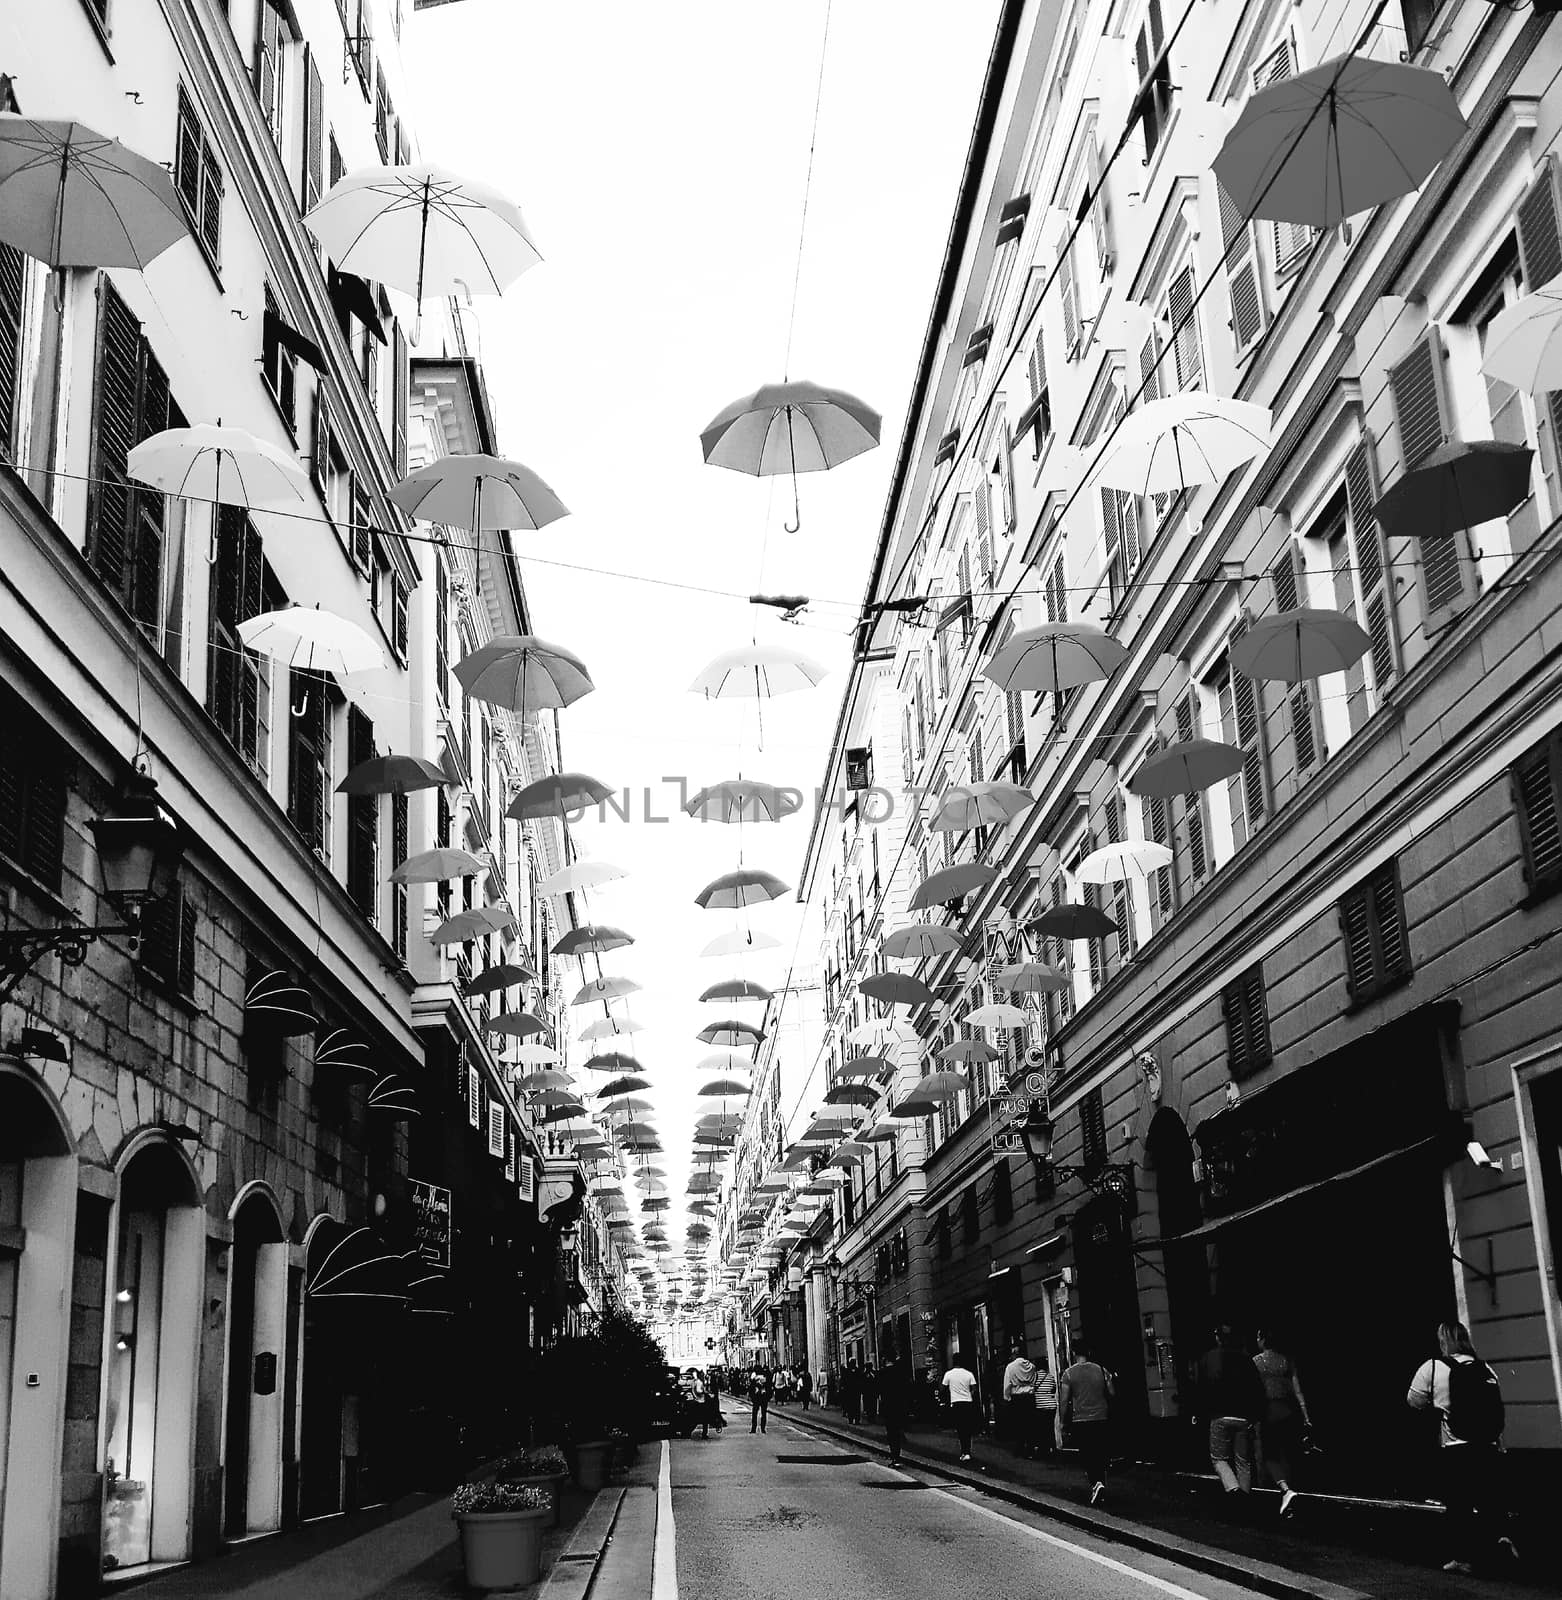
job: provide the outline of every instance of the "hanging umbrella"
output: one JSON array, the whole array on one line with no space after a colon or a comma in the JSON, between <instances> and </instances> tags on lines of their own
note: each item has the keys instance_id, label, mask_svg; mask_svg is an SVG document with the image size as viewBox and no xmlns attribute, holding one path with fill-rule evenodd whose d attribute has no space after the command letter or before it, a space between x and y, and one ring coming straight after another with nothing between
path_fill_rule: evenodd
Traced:
<instances>
[{"instance_id":1,"label":"hanging umbrella","mask_svg":"<svg viewBox=\"0 0 1562 1600\"><path fill-rule=\"evenodd\" d=\"M529 1040L516 1047L509 1059L514 1064L525 1066L550 1066L558 1063L563 1059L558 1051L535 1040Z\"/></svg>"},{"instance_id":2,"label":"hanging umbrella","mask_svg":"<svg viewBox=\"0 0 1562 1600\"><path fill-rule=\"evenodd\" d=\"M1562 388L1562 276L1556 277L1502 309L1485 330L1482 370L1485 375L1537 396Z\"/></svg>"},{"instance_id":3,"label":"hanging umbrella","mask_svg":"<svg viewBox=\"0 0 1562 1600\"><path fill-rule=\"evenodd\" d=\"M646 1096L626 1093L614 1097L611 1104L599 1108L601 1113L610 1117L622 1114L631 1115L653 1111L654 1105Z\"/></svg>"},{"instance_id":4,"label":"hanging umbrella","mask_svg":"<svg viewBox=\"0 0 1562 1600\"><path fill-rule=\"evenodd\" d=\"M1354 620L1334 611L1309 608L1296 608L1256 620L1232 643L1229 654L1231 666L1251 679L1297 682L1347 670L1371 649L1371 638Z\"/></svg>"},{"instance_id":5,"label":"hanging umbrella","mask_svg":"<svg viewBox=\"0 0 1562 1600\"><path fill-rule=\"evenodd\" d=\"M1244 763L1243 753L1237 748L1205 738L1192 738L1174 743L1147 758L1127 782L1128 791L1141 797L1165 799L1201 791L1240 772Z\"/></svg>"},{"instance_id":6,"label":"hanging umbrella","mask_svg":"<svg viewBox=\"0 0 1562 1600\"><path fill-rule=\"evenodd\" d=\"M916 910L941 905L961 898L968 893L996 881L999 875L997 869L984 864L972 862L959 864L931 874L918 886L909 903L909 909Z\"/></svg>"},{"instance_id":7,"label":"hanging umbrella","mask_svg":"<svg viewBox=\"0 0 1562 1600\"><path fill-rule=\"evenodd\" d=\"M519 1086L523 1092L531 1093L549 1090L569 1090L573 1088L573 1081L568 1073L546 1067L520 1077Z\"/></svg>"},{"instance_id":8,"label":"hanging umbrella","mask_svg":"<svg viewBox=\"0 0 1562 1600\"><path fill-rule=\"evenodd\" d=\"M1527 445L1485 439L1450 442L1438 448L1389 488L1373 506L1373 513L1385 533L1391 537L1418 538L1444 537L1491 520L1504 519L1529 496L1534 451Z\"/></svg>"},{"instance_id":9,"label":"hanging umbrella","mask_svg":"<svg viewBox=\"0 0 1562 1600\"><path fill-rule=\"evenodd\" d=\"M837 1075L841 1079L874 1079L894 1069L895 1063L882 1054L870 1053L851 1058L842 1063Z\"/></svg>"},{"instance_id":10,"label":"hanging umbrella","mask_svg":"<svg viewBox=\"0 0 1562 1600\"><path fill-rule=\"evenodd\" d=\"M546 1109L538 1120L549 1127L557 1134L581 1142L589 1136L594 1136L596 1131L582 1120L578 1126L565 1126L585 1117L585 1108L582 1104L576 1103L572 1105L562 1105Z\"/></svg>"},{"instance_id":11,"label":"hanging umbrella","mask_svg":"<svg viewBox=\"0 0 1562 1600\"><path fill-rule=\"evenodd\" d=\"M534 1035L547 1035L551 1031L545 1020L528 1011L507 1011L495 1015L487 1024L487 1031L524 1040Z\"/></svg>"},{"instance_id":12,"label":"hanging umbrella","mask_svg":"<svg viewBox=\"0 0 1562 1600\"><path fill-rule=\"evenodd\" d=\"M507 962L490 967L475 975L463 986L463 993L469 997L498 993L508 988L537 981L537 974L528 967L522 964Z\"/></svg>"},{"instance_id":13,"label":"hanging umbrella","mask_svg":"<svg viewBox=\"0 0 1562 1600\"><path fill-rule=\"evenodd\" d=\"M695 679L689 692L705 695L706 699L749 698L761 699L815 687L823 678L828 670L801 654L783 647L753 645L723 653L712 660Z\"/></svg>"},{"instance_id":14,"label":"hanging umbrella","mask_svg":"<svg viewBox=\"0 0 1562 1600\"><path fill-rule=\"evenodd\" d=\"M740 869L717 878L703 888L695 898L697 904L706 909L735 909L775 900L790 892L790 887L772 874L756 869Z\"/></svg>"},{"instance_id":15,"label":"hanging umbrella","mask_svg":"<svg viewBox=\"0 0 1562 1600\"><path fill-rule=\"evenodd\" d=\"M128 267L140 270L191 230L169 173L158 164L78 122L30 119L15 113L0 114L0 241L56 268Z\"/></svg>"},{"instance_id":16,"label":"hanging umbrella","mask_svg":"<svg viewBox=\"0 0 1562 1600\"><path fill-rule=\"evenodd\" d=\"M292 669L342 675L384 668L385 662L383 651L360 626L344 618L315 608L290 606L278 611L262 613L238 624L238 636L245 647Z\"/></svg>"},{"instance_id":17,"label":"hanging umbrella","mask_svg":"<svg viewBox=\"0 0 1562 1600\"><path fill-rule=\"evenodd\" d=\"M761 477L789 473L793 478L795 522L786 528L794 533L800 525L796 474L829 469L879 444L880 416L853 395L800 380L765 386L725 407L701 433L701 445L706 463Z\"/></svg>"},{"instance_id":18,"label":"hanging umbrella","mask_svg":"<svg viewBox=\"0 0 1562 1600\"><path fill-rule=\"evenodd\" d=\"M596 1098L604 1100L631 1093L651 1087L650 1080L640 1075L630 1073L617 1076L601 1089L596 1092Z\"/></svg>"},{"instance_id":19,"label":"hanging umbrella","mask_svg":"<svg viewBox=\"0 0 1562 1600\"><path fill-rule=\"evenodd\" d=\"M941 1062L989 1063L1000 1059L1000 1052L983 1040L975 1039L960 1039L937 1051L937 1059Z\"/></svg>"},{"instance_id":20,"label":"hanging umbrella","mask_svg":"<svg viewBox=\"0 0 1562 1600\"><path fill-rule=\"evenodd\" d=\"M1119 932L1118 925L1099 908L1065 902L1049 908L1034 919L1029 926L1037 935L1057 937L1067 940L1108 937Z\"/></svg>"},{"instance_id":21,"label":"hanging umbrella","mask_svg":"<svg viewBox=\"0 0 1562 1600\"><path fill-rule=\"evenodd\" d=\"M737 929L719 936L704 947L699 954L703 959L780 948L782 942L771 934L756 930Z\"/></svg>"},{"instance_id":22,"label":"hanging umbrella","mask_svg":"<svg viewBox=\"0 0 1562 1600\"><path fill-rule=\"evenodd\" d=\"M861 1133L858 1137L864 1144L885 1143L893 1143L901 1131L892 1121L884 1120Z\"/></svg>"},{"instance_id":23,"label":"hanging umbrella","mask_svg":"<svg viewBox=\"0 0 1562 1600\"><path fill-rule=\"evenodd\" d=\"M1108 679L1127 657L1126 649L1102 629L1085 623L1050 623L1016 632L983 668L983 675L1009 693L1023 690L1057 693Z\"/></svg>"},{"instance_id":24,"label":"hanging umbrella","mask_svg":"<svg viewBox=\"0 0 1562 1600\"><path fill-rule=\"evenodd\" d=\"M731 1019L708 1025L695 1036L705 1044L730 1048L756 1047L766 1037L763 1029L736 1019Z\"/></svg>"},{"instance_id":25,"label":"hanging umbrella","mask_svg":"<svg viewBox=\"0 0 1562 1600\"><path fill-rule=\"evenodd\" d=\"M1072 987L1072 978L1060 968L1039 962L1025 962L1000 968L997 978L1001 987L1012 992L1037 994L1063 991Z\"/></svg>"},{"instance_id":26,"label":"hanging umbrella","mask_svg":"<svg viewBox=\"0 0 1562 1600\"><path fill-rule=\"evenodd\" d=\"M128 477L171 495L252 509L290 509L308 504L313 493L307 474L291 455L241 428L202 424L154 433L133 448L125 459Z\"/></svg>"},{"instance_id":27,"label":"hanging umbrella","mask_svg":"<svg viewBox=\"0 0 1562 1600\"><path fill-rule=\"evenodd\" d=\"M715 1051L702 1057L695 1065L695 1071L702 1073L713 1072L721 1074L746 1074L753 1065L752 1059L734 1048Z\"/></svg>"},{"instance_id":28,"label":"hanging umbrella","mask_svg":"<svg viewBox=\"0 0 1562 1600\"><path fill-rule=\"evenodd\" d=\"M857 1140L847 1140L840 1144L831 1155L827 1165L833 1167L839 1167L851 1164L861 1165L871 1149L870 1145Z\"/></svg>"},{"instance_id":29,"label":"hanging umbrella","mask_svg":"<svg viewBox=\"0 0 1562 1600\"><path fill-rule=\"evenodd\" d=\"M689 815L704 822L735 823L747 822L754 823L779 821L799 811L803 798L798 791L760 782L737 779L727 781L702 789L687 802L684 808Z\"/></svg>"},{"instance_id":30,"label":"hanging umbrella","mask_svg":"<svg viewBox=\"0 0 1562 1600\"><path fill-rule=\"evenodd\" d=\"M582 1108L574 1089L563 1089L550 1087L530 1093L530 1104L536 1107L547 1109L568 1106L578 1113Z\"/></svg>"},{"instance_id":31,"label":"hanging umbrella","mask_svg":"<svg viewBox=\"0 0 1562 1600\"><path fill-rule=\"evenodd\" d=\"M504 814L514 820L539 819L564 816L573 811L583 812L608 799L613 792L610 787L584 773L570 772L543 777L526 784L516 794Z\"/></svg>"},{"instance_id":32,"label":"hanging umbrella","mask_svg":"<svg viewBox=\"0 0 1562 1600\"><path fill-rule=\"evenodd\" d=\"M735 1076L721 1076L707 1082L696 1091L699 1097L743 1098L751 1094L752 1086L746 1079Z\"/></svg>"},{"instance_id":33,"label":"hanging umbrella","mask_svg":"<svg viewBox=\"0 0 1562 1600\"><path fill-rule=\"evenodd\" d=\"M1271 412L1265 407L1192 389L1147 402L1125 419L1093 475L1098 483L1140 496L1177 492L1199 484L1218 483L1270 445Z\"/></svg>"},{"instance_id":34,"label":"hanging umbrella","mask_svg":"<svg viewBox=\"0 0 1562 1600\"><path fill-rule=\"evenodd\" d=\"M500 635L462 659L453 667L457 678L468 696L514 711L524 718L528 710L562 709L591 692L595 687L584 664L572 652L529 635Z\"/></svg>"},{"instance_id":35,"label":"hanging umbrella","mask_svg":"<svg viewBox=\"0 0 1562 1600\"><path fill-rule=\"evenodd\" d=\"M516 925L515 915L507 907L499 905L457 912L438 926L430 937L430 942L437 946L442 946L466 943L493 933L503 933L513 930Z\"/></svg>"},{"instance_id":36,"label":"hanging umbrella","mask_svg":"<svg viewBox=\"0 0 1562 1600\"><path fill-rule=\"evenodd\" d=\"M971 1027L1005 1029L1025 1027L1029 1020L1027 1013L1020 1007L1001 1003L994 1003L973 1009L964 1016L963 1021Z\"/></svg>"},{"instance_id":37,"label":"hanging umbrella","mask_svg":"<svg viewBox=\"0 0 1562 1600\"><path fill-rule=\"evenodd\" d=\"M421 303L425 294L443 298L463 292L497 294L541 259L517 207L497 192L431 165L396 167L375 166L345 174L305 216L305 222L336 266L410 294Z\"/></svg>"},{"instance_id":38,"label":"hanging umbrella","mask_svg":"<svg viewBox=\"0 0 1562 1600\"><path fill-rule=\"evenodd\" d=\"M594 1020L581 1030L578 1037L583 1043L605 1038L627 1037L641 1031L641 1025L634 1019L626 1015L621 1017L609 1016Z\"/></svg>"},{"instance_id":39,"label":"hanging umbrella","mask_svg":"<svg viewBox=\"0 0 1562 1600\"><path fill-rule=\"evenodd\" d=\"M1397 62L1345 53L1251 94L1213 162L1214 172L1238 213L1248 217L1330 229L1356 213L1413 192L1467 132L1467 124L1442 73Z\"/></svg>"},{"instance_id":40,"label":"hanging umbrella","mask_svg":"<svg viewBox=\"0 0 1562 1600\"><path fill-rule=\"evenodd\" d=\"M870 999L887 1003L913 1006L932 1003L935 998L933 991L922 981L912 976L888 972L877 972L865 976L858 985L860 993Z\"/></svg>"},{"instance_id":41,"label":"hanging umbrella","mask_svg":"<svg viewBox=\"0 0 1562 1600\"><path fill-rule=\"evenodd\" d=\"M857 1047L883 1045L892 1047L919 1042L917 1033L908 1023L892 1017L886 1018L870 1018L852 1028L847 1035L847 1044Z\"/></svg>"},{"instance_id":42,"label":"hanging umbrella","mask_svg":"<svg viewBox=\"0 0 1562 1600\"><path fill-rule=\"evenodd\" d=\"M412 792L446 785L449 781L442 768L433 762L408 755L389 754L370 758L359 763L350 770L336 789L337 793L360 796L389 795L403 796Z\"/></svg>"},{"instance_id":43,"label":"hanging umbrella","mask_svg":"<svg viewBox=\"0 0 1562 1600\"><path fill-rule=\"evenodd\" d=\"M561 896L600 886L626 878L626 870L604 861L576 861L537 883L536 893L546 896Z\"/></svg>"},{"instance_id":44,"label":"hanging umbrella","mask_svg":"<svg viewBox=\"0 0 1562 1600\"><path fill-rule=\"evenodd\" d=\"M1097 847L1080 861L1075 871L1077 882L1088 884L1107 884L1134 881L1147 881L1151 874L1171 865L1173 858L1171 850L1155 843L1137 839Z\"/></svg>"},{"instance_id":45,"label":"hanging umbrella","mask_svg":"<svg viewBox=\"0 0 1562 1600\"><path fill-rule=\"evenodd\" d=\"M569 510L542 479L523 464L484 453L441 456L407 475L389 491L389 499L402 510L421 520L459 528L476 533L505 530L537 530L569 514Z\"/></svg>"},{"instance_id":46,"label":"hanging umbrella","mask_svg":"<svg viewBox=\"0 0 1562 1600\"><path fill-rule=\"evenodd\" d=\"M961 938L948 929L935 924L912 924L894 931L884 939L882 949L885 956L892 959L932 959L956 952L962 948Z\"/></svg>"},{"instance_id":47,"label":"hanging umbrella","mask_svg":"<svg viewBox=\"0 0 1562 1600\"><path fill-rule=\"evenodd\" d=\"M946 792L930 826L935 832L964 832L982 826L1003 826L1035 805L1035 796L1022 787L1005 782L986 781L964 786L954 786Z\"/></svg>"},{"instance_id":48,"label":"hanging umbrella","mask_svg":"<svg viewBox=\"0 0 1562 1600\"><path fill-rule=\"evenodd\" d=\"M393 1073L382 1076L371 1086L366 1103L367 1110L397 1117L417 1117L421 1115L417 1102L415 1086L403 1077Z\"/></svg>"},{"instance_id":49,"label":"hanging umbrella","mask_svg":"<svg viewBox=\"0 0 1562 1600\"><path fill-rule=\"evenodd\" d=\"M600 1002L605 1004L609 999L621 998L640 991L642 986L625 976L600 977L584 984L568 1004L573 1007Z\"/></svg>"},{"instance_id":50,"label":"hanging umbrella","mask_svg":"<svg viewBox=\"0 0 1562 1600\"><path fill-rule=\"evenodd\" d=\"M620 930L606 925L584 925L567 933L556 942L551 951L554 956L582 956L589 953L603 954L633 944L635 939Z\"/></svg>"},{"instance_id":51,"label":"hanging umbrella","mask_svg":"<svg viewBox=\"0 0 1562 1600\"><path fill-rule=\"evenodd\" d=\"M389 880L394 883L432 883L481 874L488 872L488 864L483 858L462 849L446 847L429 850L410 857L389 873Z\"/></svg>"},{"instance_id":52,"label":"hanging umbrella","mask_svg":"<svg viewBox=\"0 0 1562 1600\"><path fill-rule=\"evenodd\" d=\"M611 1051L592 1055L584 1064L585 1069L594 1071L643 1073L645 1069L636 1057L625 1052Z\"/></svg>"},{"instance_id":53,"label":"hanging umbrella","mask_svg":"<svg viewBox=\"0 0 1562 1600\"><path fill-rule=\"evenodd\" d=\"M829 1090L825 1098L828 1105L862 1107L875 1104L880 1097L878 1090L869 1087L864 1083L845 1082L837 1084Z\"/></svg>"},{"instance_id":54,"label":"hanging umbrella","mask_svg":"<svg viewBox=\"0 0 1562 1600\"><path fill-rule=\"evenodd\" d=\"M699 997L700 1002L729 1001L767 1001L773 997L773 991L751 980L739 978L721 982L707 988Z\"/></svg>"}]
</instances>

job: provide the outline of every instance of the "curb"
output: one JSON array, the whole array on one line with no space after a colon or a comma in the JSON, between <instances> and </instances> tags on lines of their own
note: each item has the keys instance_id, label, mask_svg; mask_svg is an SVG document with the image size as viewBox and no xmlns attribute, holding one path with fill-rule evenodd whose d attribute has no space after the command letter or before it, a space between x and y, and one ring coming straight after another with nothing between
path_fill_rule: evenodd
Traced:
<instances>
[{"instance_id":1,"label":"curb","mask_svg":"<svg viewBox=\"0 0 1562 1600\"><path fill-rule=\"evenodd\" d=\"M983 1473L975 1473L902 1449L901 1466L910 1466L1093 1534L1108 1541L1167 1559L1181 1566L1283 1600L1372 1600L1365 1592L1240 1557L1166 1533L1148 1531L1141 1525L1105 1513L1092 1511L1034 1490L1023 1489ZM887 1460L888 1450L874 1440L813 1420L811 1416L789 1410L784 1414L789 1422Z\"/></svg>"}]
</instances>

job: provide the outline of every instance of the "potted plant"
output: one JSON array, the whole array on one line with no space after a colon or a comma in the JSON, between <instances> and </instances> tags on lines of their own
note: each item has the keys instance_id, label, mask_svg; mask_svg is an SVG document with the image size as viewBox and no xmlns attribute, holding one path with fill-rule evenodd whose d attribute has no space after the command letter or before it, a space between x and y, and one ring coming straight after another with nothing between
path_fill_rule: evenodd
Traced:
<instances>
[{"instance_id":1,"label":"potted plant","mask_svg":"<svg viewBox=\"0 0 1562 1600\"><path fill-rule=\"evenodd\" d=\"M544 1529L553 1514L548 1492L532 1485L494 1482L461 1484L452 1495L452 1514L459 1528L467 1587L481 1591L518 1589L537 1582L541 1575L541 1551Z\"/></svg>"},{"instance_id":2,"label":"potted plant","mask_svg":"<svg viewBox=\"0 0 1562 1600\"><path fill-rule=\"evenodd\" d=\"M634 1464L638 1454L638 1443L624 1427L614 1426L609 1428L608 1435L612 1448L611 1470L618 1472L626 1471Z\"/></svg>"},{"instance_id":3,"label":"potted plant","mask_svg":"<svg viewBox=\"0 0 1562 1600\"><path fill-rule=\"evenodd\" d=\"M595 1332L562 1337L540 1356L538 1375L539 1392L549 1397L552 1419L565 1441L575 1483L582 1489L592 1493L604 1487L611 1447L607 1435L613 1403L614 1375L604 1341Z\"/></svg>"},{"instance_id":4,"label":"potted plant","mask_svg":"<svg viewBox=\"0 0 1562 1600\"><path fill-rule=\"evenodd\" d=\"M497 1471L497 1479L501 1484L533 1487L541 1490L551 1497L553 1511L553 1525L558 1527L560 1520L560 1496L563 1482L569 1475L569 1467L564 1453L556 1444L547 1444L519 1451L501 1462Z\"/></svg>"}]
</instances>

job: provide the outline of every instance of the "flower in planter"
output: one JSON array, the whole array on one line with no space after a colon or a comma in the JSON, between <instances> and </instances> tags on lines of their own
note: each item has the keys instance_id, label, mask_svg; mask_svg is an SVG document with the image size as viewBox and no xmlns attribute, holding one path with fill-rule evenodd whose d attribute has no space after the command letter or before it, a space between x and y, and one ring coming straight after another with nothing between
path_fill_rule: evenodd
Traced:
<instances>
[{"instance_id":1,"label":"flower in planter","mask_svg":"<svg viewBox=\"0 0 1562 1600\"><path fill-rule=\"evenodd\" d=\"M563 1451L556 1445L548 1444L518 1451L503 1460L496 1471L499 1482L511 1482L530 1477L567 1473L568 1467Z\"/></svg>"},{"instance_id":2,"label":"flower in planter","mask_svg":"<svg viewBox=\"0 0 1562 1600\"><path fill-rule=\"evenodd\" d=\"M469 1483L459 1486L452 1495L452 1509L458 1515L492 1514L545 1509L551 1506L550 1497L542 1490L533 1486L499 1482L489 1483Z\"/></svg>"}]
</instances>

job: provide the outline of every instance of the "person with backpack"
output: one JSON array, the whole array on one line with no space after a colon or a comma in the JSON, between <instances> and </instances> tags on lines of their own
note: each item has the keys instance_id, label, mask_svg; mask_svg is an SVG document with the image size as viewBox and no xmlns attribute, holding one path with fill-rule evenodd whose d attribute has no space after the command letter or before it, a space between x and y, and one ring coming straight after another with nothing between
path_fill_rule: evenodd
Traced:
<instances>
[{"instance_id":1,"label":"person with backpack","mask_svg":"<svg viewBox=\"0 0 1562 1600\"><path fill-rule=\"evenodd\" d=\"M1434 1410L1439 1416L1441 1496L1447 1509L1451 1553L1442 1570L1469 1575L1480 1557L1501 1551L1516 1559L1517 1553L1511 1538L1492 1532L1502 1517L1500 1460L1506 1415L1499 1381L1492 1369L1478 1357L1466 1327L1457 1320L1443 1322L1437 1330L1438 1355L1422 1363L1413 1377L1406 1399L1412 1410Z\"/></svg>"}]
</instances>

